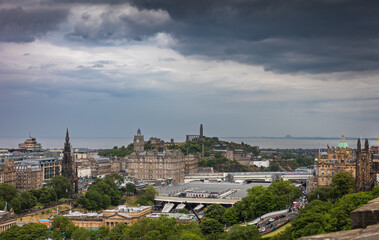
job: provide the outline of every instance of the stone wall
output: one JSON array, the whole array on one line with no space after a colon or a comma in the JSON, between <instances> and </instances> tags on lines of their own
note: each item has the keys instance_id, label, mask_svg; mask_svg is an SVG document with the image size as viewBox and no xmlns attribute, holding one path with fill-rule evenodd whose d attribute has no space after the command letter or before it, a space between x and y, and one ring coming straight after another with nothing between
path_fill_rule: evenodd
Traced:
<instances>
[{"instance_id":1,"label":"stone wall","mask_svg":"<svg viewBox=\"0 0 379 240\"><path fill-rule=\"evenodd\" d=\"M357 209L351 212L351 227L352 229L359 228L364 228L370 225L379 224L379 198L377 198L372 200L368 203Z\"/></svg>"}]
</instances>

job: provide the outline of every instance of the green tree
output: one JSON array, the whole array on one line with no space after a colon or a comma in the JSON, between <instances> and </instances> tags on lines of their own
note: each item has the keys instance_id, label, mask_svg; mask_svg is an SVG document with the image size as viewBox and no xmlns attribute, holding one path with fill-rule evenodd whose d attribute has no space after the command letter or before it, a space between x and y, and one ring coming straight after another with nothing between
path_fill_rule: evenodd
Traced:
<instances>
[{"instance_id":1,"label":"green tree","mask_svg":"<svg viewBox=\"0 0 379 240\"><path fill-rule=\"evenodd\" d=\"M333 176L332 184L333 194L334 198L337 199L348 193L354 193L355 182L354 178L350 172L342 171L340 172L339 172Z\"/></svg>"},{"instance_id":2,"label":"green tree","mask_svg":"<svg viewBox=\"0 0 379 240\"><path fill-rule=\"evenodd\" d=\"M221 205L217 204L213 204L209 206L208 206L205 212L204 217L211 218L216 220L220 222L222 222L222 217L225 212L226 209Z\"/></svg>"},{"instance_id":3,"label":"green tree","mask_svg":"<svg viewBox=\"0 0 379 240\"><path fill-rule=\"evenodd\" d=\"M185 233L181 235L180 236L178 239L179 240L202 240L204 239L200 236L196 234L192 233Z\"/></svg>"},{"instance_id":4,"label":"green tree","mask_svg":"<svg viewBox=\"0 0 379 240\"><path fill-rule=\"evenodd\" d=\"M20 201L19 197L15 197L15 199L14 197L10 203L11 207L13 208L14 212L18 214L21 213L22 213L21 200Z\"/></svg>"},{"instance_id":5,"label":"green tree","mask_svg":"<svg viewBox=\"0 0 379 240\"><path fill-rule=\"evenodd\" d=\"M210 218L203 218L199 226L203 233L203 234L207 235L216 233L220 233L224 232L223 225L218 221L214 219Z\"/></svg>"},{"instance_id":6,"label":"green tree","mask_svg":"<svg viewBox=\"0 0 379 240\"><path fill-rule=\"evenodd\" d=\"M153 187L155 186L148 185L143 189L139 191L138 192L137 200L136 203L138 203L142 205L152 205L154 201L155 196L158 194L157 190Z\"/></svg>"},{"instance_id":7,"label":"green tree","mask_svg":"<svg viewBox=\"0 0 379 240\"><path fill-rule=\"evenodd\" d=\"M110 231L109 227L105 226L100 226L98 236L99 234L99 238L100 240L104 240L108 239L108 236Z\"/></svg>"},{"instance_id":8,"label":"green tree","mask_svg":"<svg viewBox=\"0 0 379 240\"><path fill-rule=\"evenodd\" d=\"M109 235L110 239L115 240L119 240L123 239L122 236L124 229L128 228L127 227L127 225L123 223L117 223L115 227L110 230Z\"/></svg>"},{"instance_id":9,"label":"green tree","mask_svg":"<svg viewBox=\"0 0 379 240\"><path fill-rule=\"evenodd\" d=\"M40 195L39 202L40 202L45 205L49 205L51 201L51 196L49 192L50 191L46 191L48 190L46 189L42 191Z\"/></svg>"},{"instance_id":10,"label":"green tree","mask_svg":"<svg viewBox=\"0 0 379 240\"><path fill-rule=\"evenodd\" d=\"M15 198L17 195L17 190L14 186L4 183L2 184L0 184L0 196L2 196L5 202L11 202L13 198Z\"/></svg>"},{"instance_id":11,"label":"green tree","mask_svg":"<svg viewBox=\"0 0 379 240\"><path fill-rule=\"evenodd\" d=\"M115 184L117 188L120 188L121 186L124 182L124 178L120 175L116 173L111 173L113 174L108 175L105 177L105 181L110 185L113 186L111 185Z\"/></svg>"},{"instance_id":12,"label":"green tree","mask_svg":"<svg viewBox=\"0 0 379 240\"><path fill-rule=\"evenodd\" d=\"M37 201L37 199L28 191L23 191L20 196L21 206L22 211L27 211L29 210L36 205Z\"/></svg>"},{"instance_id":13,"label":"green tree","mask_svg":"<svg viewBox=\"0 0 379 240\"><path fill-rule=\"evenodd\" d=\"M237 212L235 207L231 207L227 209L226 209L222 217L222 221L223 223L232 224L230 225L237 223L239 219L238 212Z\"/></svg>"},{"instance_id":14,"label":"green tree","mask_svg":"<svg viewBox=\"0 0 379 240\"><path fill-rule=\"evenodd\" d=\"M55 216L51 224L51 228L65 234L66 238L70 238L75 229L75 225L67 218L69 217L59 216Z\"/></svg>"},{"instance_id":15,"label":"green tree","mask_svg":"<svg viewBox=\"0 0 379 240\"><path fill-rule=\"evenodd\" d=\"M373 200L373 195L369 192L360 192L358 193L348 194L339 199L333 206L331 210L332 220L333 230L340 231L345 230L349 230L351 226L351 222L350 215L351 211L352 211L363 205L368 203L372 198Z\"/></svg>"},{"instance_id":16,"label":"green tree","mask_svg":"<svg viewBox=\"0 0 379 240\"><path fill-rule=\"evenodd\" d=\"M261 239L261 235L259 231L256 226L252 225L244 226L236 225L234 225L229 229L228 234L228 239L233 240L237 239L240 240L257 240Z\"/></svg>"},{"instance_id":17,"label":"green tree","mask_svg":"<svg viewBox=\"0 0 379 240\"><path fill-rule=\"evenodd\" d=\"M326 200L332 199L332 191L333 191L332 187L326 186L320 186L322 187L318 187L313 191L308 194L308 202L315 200L328 201Z\"/></svg>"},{"instance_id":18,"label":"green tree","mask_svg":"<svg viewBox=\"0 0 379 240\"><path fill-rule=\"evenodd\" d=\"M62 176L55 176L50 180L48 181L47 185L51 187L55 190L58 199L65 198L70 198L73 193L73 190L72 185L68 179Z\"/></svg>"},{"instance_id":19,"label":"green tree","mask_svg":"<svg viewBox=\"0 0 379 240\"><path fill-rule=\"evenodd\" d=\"M37 223L31 223L22 227L14 226L13 226L9 229L6 231L1 233L0 236L0 240L18 239L23 240L44 240L49 238L51 234L50 230L48 229L46 225L41 224Z\"/></svg>"},{"instance_id":20,"label":"green tree","mask_svg":"<svg viewBox=\"0 0 379 240\"><path fill-rule=\"evenodd\" d=\"M332 205L330 202L323 202L319 200L314 200L305 207L292 222L292 237L297 238L295 239L305 236L329 232L333 230L331 223L332 216L331 216L330 212Z\"/></svg>"},{"instance_id":21,"label":"green tree","mask_svg":"<svg viewBox=\"0 0 379 240\"><path fill-rule=\"evenodd\" d=\"M72 234L72 240L91 240L91 235L90 231L86 230L88 229L82 228L76 228L74 232Z\"/></svg>"},{"instance_id":22,"label":"green tree","mask_svg":"<svg viewBox=\"0 0 379 240\"><path fill-rule=\"evenodd\" d=\"M129 194L136 194L137 192L136 186L132 183L127 183L125 189L125 191Z\"/></svg>"},{"instance_id":23,"label":"green tree","mask_svg":"<svg viewBox=\"0 0 379 240\"><path fill-rule=\"evenodd\" d=\"M51 188L47 188L47 190L49 193L51 198L50 199L51 202L55 202L58 201L57 193L56 193L55 189Z\"/></svg>"}]
</instances>

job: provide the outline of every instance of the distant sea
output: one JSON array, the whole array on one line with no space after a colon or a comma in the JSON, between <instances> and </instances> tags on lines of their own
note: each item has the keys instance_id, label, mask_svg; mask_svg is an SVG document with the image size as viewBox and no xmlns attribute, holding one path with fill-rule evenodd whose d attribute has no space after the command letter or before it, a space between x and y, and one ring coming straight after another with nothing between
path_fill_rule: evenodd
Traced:
<instances>
[{"instance_id":1,"label":"distant sea","mask_svg":"<svg viewBox=\"0 0 379 240\"><path fill-rule=\"evenodd\" d=\"M302 139L272 138L263 138L247 137L243 138L235 137L220 137L219 140L229 141L237 143L243 142L253 146L258 146L262 148L296 149L300 148L305 149L317 149L319 148L324 149L328 146L337 146L340 140L338 138L332 139L320 139L316 138L314 139L310 138ZM70 141L73 148L105 149L113 148L115 146L121 147L122 145L126 146L132 142L132 139L128 138L71 138ZM42 148L59 149L64 147L64 138L37 138L37 141L42 144ZM18 144L24 142L27 138L0 138L0 148L18 148ZM348 139L346 141L351 148L355 149L357 140ZM369 140L369 145L379 145L379 140ZM177 141L183 141L181 138ZM364 144L362 141L362 147Z\"/></svg>"}]
</instances>

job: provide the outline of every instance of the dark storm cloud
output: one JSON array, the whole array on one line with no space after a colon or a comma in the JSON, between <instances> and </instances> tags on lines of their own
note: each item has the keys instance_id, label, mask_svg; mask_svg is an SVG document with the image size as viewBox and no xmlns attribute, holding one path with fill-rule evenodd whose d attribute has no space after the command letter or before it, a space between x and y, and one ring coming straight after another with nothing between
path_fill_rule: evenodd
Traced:
<instances>
[{"instance_id":1,"label":"dark storm cloud","mask_svg":"<svg viewBox=\"0 0 379 240\"><path fill-rule=\"evenodd\" d=\"M57 29L58 24L65 20L68 14L68 10L61 8L50 8L24 9L21 7L12 8L0 9L0 41L11 42L30 42L36 40L34 39L45 34L49 31Z\"/></svg>"},{"instance_id":2,"label":"dark storm cloud","mask_svg":"<svg viewBox=\"0 0 379 240\"><path fill-rule=\"evenodd\" d=\"M379 1L373 0L236 0L153 0L90 0L67 1L63 0L51 0L52 2L93 4L98 3L109 4L116 9L122 4L127 3L141 10L150 10L167 12L171 19L170 23L157 25L141 25L136 23L133 18L125 18L119 17L119 21L115 22L104 17L96 35L80 21L69 37L93 41L111 39L129 39L140 40L147 36L165 31L181 41L178 50L185 54L198 54L205 55L218 59L227 59L264 66L266 70L281 72L308 72L312 73L329 72L375 70L379 68L379 51L378 47L379 27Z\"/></svg>"},{"instance_id":3,"label":"dark storm cloud","mask_svg":"<svg viewBox=\"0 0 379 240\"><path fill-rule=\"evenodd\" d=\"M167 13L159 10L157 11L149 11L145 10L139 11L138 9L123 5L120 7L111 7L103 6L103 8L98 9L101 13L92 13L89 11L84 12L80 17L80 18L75 24L73 31L66 35L71 39L76 40L103 41L115 40L130 39L139 41L143 39L144 37L152 35L158 32L170 19Z\"/></svg>"}]
</instances>

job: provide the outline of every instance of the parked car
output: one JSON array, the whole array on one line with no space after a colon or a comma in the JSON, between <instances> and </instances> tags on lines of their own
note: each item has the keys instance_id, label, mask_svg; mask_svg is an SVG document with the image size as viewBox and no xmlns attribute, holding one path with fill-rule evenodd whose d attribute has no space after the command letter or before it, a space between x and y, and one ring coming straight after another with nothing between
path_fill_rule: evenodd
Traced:
<instances>
[{"instance_id":1,"label":"parked car","mask_svg":"<svg viewBox=\"0 0 379 240\"><path fill-rule=\"evenodd\" d=\"M265 232L266 230L266 228L264 227L262 227L258 230L261 232Z\"/></svg>"},{"instance_id":2,"label":"parked car","mask_svg":"<svg viewBox=\"0 0 379 240\"><path fill-rule=\"evenodd\" d=\"M270 218L269 221L270 223L275 221L275 219L274 218Z\"/></svg>"}]
</instances>

